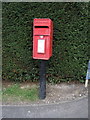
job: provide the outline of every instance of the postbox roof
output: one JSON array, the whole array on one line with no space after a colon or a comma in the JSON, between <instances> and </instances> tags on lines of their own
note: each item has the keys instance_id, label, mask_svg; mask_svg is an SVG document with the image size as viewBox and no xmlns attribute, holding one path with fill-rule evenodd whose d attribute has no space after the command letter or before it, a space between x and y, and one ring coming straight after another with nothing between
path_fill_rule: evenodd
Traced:
<instances>
[{"instance_id":1,"label":"postbox roof","mask_svg":"<svg viewBox=\"0 0 90 120\"><path fill-rule=\"evenodd\" d=\"M34 21L34 26L50 26L52 22L50 18L35 18Z\"/></svg>"}]
</instances>

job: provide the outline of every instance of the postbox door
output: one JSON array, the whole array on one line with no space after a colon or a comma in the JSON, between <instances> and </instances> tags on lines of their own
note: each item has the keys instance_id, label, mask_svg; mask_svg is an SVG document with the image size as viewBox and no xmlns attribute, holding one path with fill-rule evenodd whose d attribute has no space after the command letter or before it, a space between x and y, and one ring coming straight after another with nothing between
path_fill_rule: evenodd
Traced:
<instances>
[{"instance_id":1,"label":"postbox door","mask_svg":"<svg viewBox=\"0 0 90 120\"><path fill-rule=\"evenodd\" d=\"M34 36L33 47L33 58L38 59L47 59L45 60L49 59L50 55L50 37L48 36L44 36L41 40L40 36Z\"/></svg>"}]
</instances>

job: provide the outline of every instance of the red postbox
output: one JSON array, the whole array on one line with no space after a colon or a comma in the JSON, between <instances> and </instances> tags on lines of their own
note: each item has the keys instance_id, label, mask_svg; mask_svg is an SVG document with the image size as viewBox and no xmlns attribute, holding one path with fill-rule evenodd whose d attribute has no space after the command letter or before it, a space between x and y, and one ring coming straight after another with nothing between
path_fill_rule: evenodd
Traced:
<instances>
[{"instance_id":1,"label":"red postbox","mask_svg":"<svg viewBox=\"0 0 90 120\"><path fill-rule=\"evenodd\" d=\"M53 32L53 24L51 19L47 18L35 18L33 24L33 58L36 59L48 60L52 55L52 46Z\"/></svg>"}]
</instances>

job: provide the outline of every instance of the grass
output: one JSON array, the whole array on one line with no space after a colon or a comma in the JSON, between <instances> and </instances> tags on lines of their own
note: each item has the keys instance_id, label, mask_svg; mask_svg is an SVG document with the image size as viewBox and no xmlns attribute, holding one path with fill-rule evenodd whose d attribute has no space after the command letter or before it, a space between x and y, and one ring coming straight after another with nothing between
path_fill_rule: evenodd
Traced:
<instances>
[{"instance_id":1,"label":"grass","mask_svg":"<svg viewBox=\"0 0 90 120\"><path fill-rule=\"evenodd\" d=\"M18 99L21 100L27 100L34 101L38 99L38 91L36 86L32 88L27 88L21 89L19 84L14 84L16 85L13 85L9 87L4 89L2 93L3 97L1 98L5 99L12 98L16 98L17 101Z\"/></svg>"}]
</instances>

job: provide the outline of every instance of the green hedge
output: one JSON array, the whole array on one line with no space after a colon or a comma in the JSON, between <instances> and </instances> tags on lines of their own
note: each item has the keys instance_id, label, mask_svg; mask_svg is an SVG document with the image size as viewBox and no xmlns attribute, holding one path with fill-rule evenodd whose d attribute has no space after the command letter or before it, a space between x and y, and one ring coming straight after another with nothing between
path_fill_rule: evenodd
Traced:
<instances>
[{"instance_id":1,"label":"green hedge","mask_svg":"<svg viewBox=\"0 0 90 120\"><path fill-rule=\"evenodd\" d=\"M17 3L11 2L13 3L7 2L9 3L2 3L2 19L3 23L2 27L3 50L3 79L7 80L20 81L38 81L39 77L39 64L40 60L34 60L32 57L32 49L33 23L33 19L36 18L50 18L53 20L54 24L54 29L53 50L53 55L49 61L48 60L47 73L47 81L51 82L58 83L62 81L78 80L82 82L84 82L86 74L88 58L88 43L87 36L88 28L87 30L88 24L88 3L71 3L67 2L65 3L51 2L53 3L45 2L29 2L31 3L25 2L15 2Z\"/></svg>"}]
</instances>

